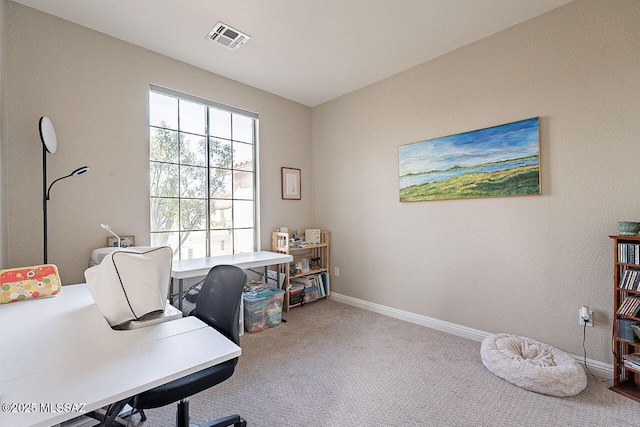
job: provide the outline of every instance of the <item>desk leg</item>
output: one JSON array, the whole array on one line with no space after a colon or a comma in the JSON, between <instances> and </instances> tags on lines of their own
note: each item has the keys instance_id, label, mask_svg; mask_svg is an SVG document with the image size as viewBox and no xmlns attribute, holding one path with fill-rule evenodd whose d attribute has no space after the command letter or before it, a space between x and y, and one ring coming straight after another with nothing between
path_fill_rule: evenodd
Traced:
<instances>
[{"instance_id":1,"label":"desk leg","mask_svg":"<svg viewBox=\"0 0 640 427\"><path fill-rule=\"evenodd\" d=\"M276 283L277 283L276 287L280 289L285 290L285 293L282 306L282 311L286 307L288 313L288 295L287 293L285 284L283 283L281 288L280 284L281 266L281 264L275 265L276 269ZM287 320L282 316L281 317L281 322L286 324Z\"/></svg>"}]
</instances>

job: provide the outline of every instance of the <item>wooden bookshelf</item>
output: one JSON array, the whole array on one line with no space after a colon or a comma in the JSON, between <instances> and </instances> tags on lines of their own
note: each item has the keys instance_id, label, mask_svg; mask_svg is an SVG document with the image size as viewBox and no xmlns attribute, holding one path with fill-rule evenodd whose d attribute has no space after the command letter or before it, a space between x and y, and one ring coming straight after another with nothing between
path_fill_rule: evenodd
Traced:
<instances>
[{"instance_id":1,"label":"wooden bookshelf","mask_svg":"<svg viewBox=\"0 0 640 427\"><path fill-rule=\"evenodd\" d=\"M320 243L316 244L306 244L304 247L292 246L292 237L289 233L275 232L272 233L272 251L279 253L292 255L294 259L293 263L284 264L280 267L280 273L284 275L283 289L285 290L284 309L287 313L290 308L302 305L305 302L292 303L291 298L290 291L292 284L296 284L294 279L302 279L314 277L319 275L325 278L324 287L325 291L319 294L317 299L328 298L330 293L329 274L329 232L326 230L320 230ZM304 259L311 260L315 258L317 265L312 267L306 272L292 272L292 266ZM296 233L301 236L305 230L297 230Z\"/></svg>"},{"instance_id":2,"label":"wooden bookshelf","mask_svg":"<svg viewBox=\"0 0 640 427\"><path fill-rule=\"evenodd\" d=\"M623 236L617 235L609 237L613 240L614 258L614 310L613 333L614 361L614 384L610 389L633 400L640 402L640 368L631 367L624 364L624 355L640 352L640 342L635 342L635 333L633 337L634 341L627 340L630 336L627 331L619 331L619 320L630 321L636 321L640 326L640 313L619 313L619 309L627 297L631 296L640 297L640 289L637 284L633 288L629 288L632 283L624 280L626 271L632 269L640 269L640 236Z\"/></svg>"}]
</instances>

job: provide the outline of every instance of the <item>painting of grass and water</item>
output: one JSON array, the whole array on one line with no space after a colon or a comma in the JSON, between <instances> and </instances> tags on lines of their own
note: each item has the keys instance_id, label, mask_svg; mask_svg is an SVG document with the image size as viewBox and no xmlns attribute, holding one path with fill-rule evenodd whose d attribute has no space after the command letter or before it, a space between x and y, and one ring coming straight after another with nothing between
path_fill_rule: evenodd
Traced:
<instances>
[{"instance_id":1,"label":"painting of grass and water","mask_svg":"<svg viewBox=\"0 0 640 427\"><path fill-rule=\"evenodd\" d=\"M540 177L539 118L533 118L497 126L405 145L399 147L400 202L452 199L540 194Z\"/></svg>"}]
</instances>

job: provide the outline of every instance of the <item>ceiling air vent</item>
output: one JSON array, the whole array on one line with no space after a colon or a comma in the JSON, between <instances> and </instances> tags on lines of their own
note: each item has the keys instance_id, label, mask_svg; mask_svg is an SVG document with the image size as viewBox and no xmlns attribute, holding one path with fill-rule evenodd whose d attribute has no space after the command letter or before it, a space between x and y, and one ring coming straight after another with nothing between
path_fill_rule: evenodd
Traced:
<instances>
[{"instance_id":1,"label":"ceiling air vent","mask_svg":"<svg viewBox=\"0 0 640 427\"><path fill-rule=\"evenodd\" d=\"M249 40L251 37L221 22L218 22L206 37L215 42L231 50L236 50Z\"/></svg>"}]
</instances>

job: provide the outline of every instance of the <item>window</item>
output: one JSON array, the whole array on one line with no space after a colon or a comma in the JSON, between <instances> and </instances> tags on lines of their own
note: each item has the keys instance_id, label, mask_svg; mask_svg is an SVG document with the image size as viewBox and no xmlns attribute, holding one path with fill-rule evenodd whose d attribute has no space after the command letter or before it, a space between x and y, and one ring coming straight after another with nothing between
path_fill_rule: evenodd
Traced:
<instances>
[{"instance_id":1,"label":"window","mask_svg":"<svg viewBox=\"0 0 640 427\"><path fill-rule=\"evenodd\" d=\"M257 220L256 137L257 115L158 87L152 86L149 95L150 165L150 245L168 245L174 249L174 259L185 259L255 251L257 246Z\"/></svg>"}]
</instances>

